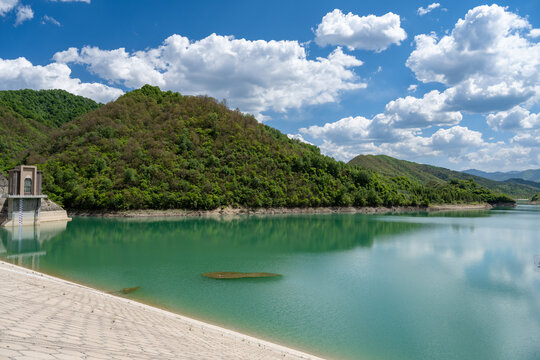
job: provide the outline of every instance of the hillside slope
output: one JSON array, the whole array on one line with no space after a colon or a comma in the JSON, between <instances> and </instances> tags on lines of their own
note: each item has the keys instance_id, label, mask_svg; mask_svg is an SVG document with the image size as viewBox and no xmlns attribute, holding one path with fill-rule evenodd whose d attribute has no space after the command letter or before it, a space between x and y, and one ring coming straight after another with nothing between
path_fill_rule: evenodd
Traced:
<instances>
[{"instance_id":1,"label":"hillside slope","mask_svg":"<svg viewBox=\"0 0 540 360\"><path fill-rule=\"evenodd\" d=\"M480 170L472 169L462 171L465 173L474 175L497 181L504 181L514 179L520 179L528 181L540 183L540 169L532 169L521 171L499 172L485 172Z\"/></svg>"},{"instance_id":2,"label":"hillside slope","mask_svg":"<svg viewBox=\"0 0 540 360\"><path fill-rule=\"evenodd\" d=\"M462 180L472 179L478 184L486 187L495 192L504 193L514 197L525 198L530 198L532 195L540 190L540 184L529 183L513 181L499 182L468 174L439 167L402 160L383 155L359 155L348 163L370 169L387 176L405 176L424 184L434 184L455 179Z\"/></svg>"},{"instance_id":3,"label":"hillside slope","mask_svg":"<svg viewBox=\"0 0 540 360\"><path fill-rule=\"evenodd\" d=\"M23 90L14 90L0 91L0 103L26 119L31 119L49 127L58 127L80 115L85 114L102 106L91 99L75 95L63 90L38 90L25 89Z\"/></svg>"},{"instance_id":4,"label":"hillside slope","mask_svg":"<svg viewBox=\"0 0 540 360\"><path fill-rule=\"evenodd\" d=\"M10 169L24 160L30 149L41 146L56 128L80 115L99 108L100 105L89 99L71 94L62 90L18 90L14 91L0 91L0 173Z\"/></svg>"},{"instance_id":5,"label":"hillside slope","mask_svg":"<svg viewBox=\"0 0 540 360\"><path fill-rule=\"evenodd\" d=\"M148 85L126 94L115 101L65 124L51 136L46 145L32 152L27 163L37 163L44 171L44 190L56 201L72 209L96 209L109 210L132 209L213 209L224 206L243 207L287 207L409 205L452 202L487 202L510 201L507 197L495 194L471 182L453 183L440 182L431 187L403 178L387 179L369 170L357 168L322 155L317 147L291 140L277 130L259 123L251 116L230 110L224 105L209 97L184 96Z\"/></svg>"},{"instance_id":6,"label":"hillside slope","mask_svg":"<svg viewBox=\"0 0 540 360\"><path fill-rule=\"evenodd\" d=\"M12 168L20 163L30 148L37 144L43 143L47 137L47 135L50 131L50 128L32 119L26 119L1 103L0 104L0 173Z\"/></svg>"}]
</instances>

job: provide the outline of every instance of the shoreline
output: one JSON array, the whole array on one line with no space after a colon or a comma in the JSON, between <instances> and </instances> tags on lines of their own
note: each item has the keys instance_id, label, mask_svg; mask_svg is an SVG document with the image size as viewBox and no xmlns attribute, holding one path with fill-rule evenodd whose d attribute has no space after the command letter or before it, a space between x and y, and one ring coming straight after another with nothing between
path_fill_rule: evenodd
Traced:
<instances>
[{"instance_id":1,"label":"shoreline","mask_svg":"<svg viewBox=\"0 0 540 360\"><path fill-rule=\"evenodd\" d=\"M235 359L263 358L268 359L304 359L323 360L317 356L232 330L215 325L127 298L111 294L83 285L22 267L0 260L0 278L3 290L0 294L3 303L10 305L0 309L0 323L2 327L0 342L0 356L35 358L37 354L52 358L70 356L83 358L105 356L112 359L180 358ZM108 339L119 339L118 343L109 341L104 344L98 339L103 336ZM23 323L17 319L22 317Z\"/></svg>"},{"instance_id":2,"label":"shoreline","mask_svg":"<svg viewBox=\"0 0 540 360\"><path fill-rule=\"evenodd\" d=\"M68 210L68 216L89 216L113 218L177 217L209 217L263 215L311 214L336 214L340 213L349 214L381 214L396 213L419 212L454 211L487 210L491 209L495 206L487 204L451 204L431 205L427 207L419 206L375 207L340 207L300 208L260 208L256 209L227 207L211 210L183 210L179 209L159 210L136 210L114 211L92 211Z\"/></svg>"}]
</instances>

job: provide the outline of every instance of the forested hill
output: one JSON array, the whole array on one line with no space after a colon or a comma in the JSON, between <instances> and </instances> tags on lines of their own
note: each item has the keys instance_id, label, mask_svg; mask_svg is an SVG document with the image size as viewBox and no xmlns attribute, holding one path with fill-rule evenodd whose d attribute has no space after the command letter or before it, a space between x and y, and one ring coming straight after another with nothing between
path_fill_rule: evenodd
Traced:
<instances>
[{"instance_id":1,"label":"forested hill","mask_svg":"<svg viewBox=\"0 0 540 360\"><path fill-rule=\"evenodd\" d=\"M45 145L32 151L26 162L39 164L44 171L44 190L56 201L71 209L165 209L172 208L195 209L213 209L225 206L260 207L286 207L410 205L452 202L487 202L512 201L508 197L496 194L471 182L438 183L433 186L426 186L402 177L386 178L370 170L358 168L322 155L317 147L291 140L277 130L257 122L252 116L230 110L223 104L211 98L186 96L171 92L163 92L157 87L145 86L121 97L115 101L65 124L51 135Z\"/></svg>"},{"instance_id":2,"label":"forested hill","mask_svg":"<svg viewBox=\"0 0 540 360\"><path fill-rule=\"evenodd\" d=\"M4 171L15 166L33 144L44 140L47 133L47 128L43 125L33 120L25 119L21 116L1 103L0 104L0 170Z\"/></svg>"},{"instance_id":3,"label":"forested hill","mask_svg":"<svg viewBox=\"0 0 540 360\"><path fill-rule=\"evenodd\" d=\"M0 103L26 119L30 119L43 124L49 127L58 127L80 115L85 114L102 106L91 99L75 95L63 90L35 90L25 89L23 90L16 90L0 91Z\"/></svg>"},{"instance_id":4,"label":"forested hill","mask_svg":"<svg viewBox=\"0 0 540 360\"><path fill-rule=\"evenodd\" d=\"M54 129L80 115L99 108L99 104L89 99L71 94L62 90L18 90L14 91L0 91L0 172L4 172L21 163L31 148L39 147L42 143L46 141Z\"/></svg>"},{"instance_id":5,"label":"forested hill","mask_svg":"<svg viewBox=\"0 0 540 360\"><path fill-rule=\"evenodd\" d=\"M449 181L453 179L464 180L471 179L478 184L486 187L493 191L503 193L520 198L530 198L532 195L540 190L540 184L535 184L534 182L516 181L511 180L503 182L495 181L469 174L444 168L407 161L394 158L384 155L359 155L350 161L349 164L355 165L374 170L386 176L404 176L424 184L434 184Z\"/></svg>"}]
</instances>

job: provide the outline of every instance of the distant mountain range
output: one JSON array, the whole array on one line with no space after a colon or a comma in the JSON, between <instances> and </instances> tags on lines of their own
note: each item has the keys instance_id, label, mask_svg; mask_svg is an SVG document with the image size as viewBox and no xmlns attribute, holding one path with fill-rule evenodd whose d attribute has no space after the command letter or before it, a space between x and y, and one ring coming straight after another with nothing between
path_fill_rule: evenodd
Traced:
<instances>
[{"instance_id":1,"label":"distant mountain range","mask_svg":"<svg viewBox=\"0 0 540 360\"><path fill-rule=\"evenodd\" d=\"M463 180L472 179L477 183L495 192L501 192L517 198L529 198L534 194L540 192L540 183L521 179L508 179L504 181L497 181L473 174L455 171L444 168L402 160L383 155L359 155L350 161L349 164L355 165L367 168L389 177L404 176L426 185L449 181L453 179Z\"/></svg>"},{"instance_id":2,"label":"distant mountain range","mask_svg":"<svg viewBox=\"0 0 540 360\"><path fill-rule=\"evenodd\" d=\"M473 169L469 169L462 172L478 176L497 181L504 181L512 179L522 179L528 181L536 182L540 182L540 169L532 169L521 171L499 172L486 172L479 170Z\"/></svg>"}]
</instances>

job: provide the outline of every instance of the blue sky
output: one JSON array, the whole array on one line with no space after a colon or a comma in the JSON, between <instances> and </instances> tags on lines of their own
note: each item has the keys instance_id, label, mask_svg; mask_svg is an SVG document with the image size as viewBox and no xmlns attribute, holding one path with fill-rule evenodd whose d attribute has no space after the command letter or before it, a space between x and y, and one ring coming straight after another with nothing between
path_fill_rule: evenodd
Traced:
<instances>
[{"instance_id":1,"label":"blue sky","mask_svg":"<svg viewBox=\"0 0 540 360\"><path fill-rule=\"evenodd\" d=\"M380 154L457 169L510 170L540 167L540 4L536 1L504 1L493 3L474 1L318 1L104 1L0 0L0 89L38 89L59 88L103 102L111 101L123 93L147 83L185 94L206 94L227 101L230 107L255 114L257 119L290 135L321 147L322 152L346 162L357 154Z\"/></svg>"}]
</instances>

